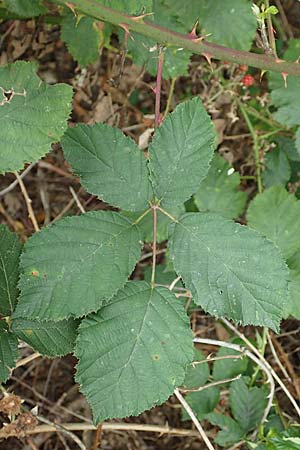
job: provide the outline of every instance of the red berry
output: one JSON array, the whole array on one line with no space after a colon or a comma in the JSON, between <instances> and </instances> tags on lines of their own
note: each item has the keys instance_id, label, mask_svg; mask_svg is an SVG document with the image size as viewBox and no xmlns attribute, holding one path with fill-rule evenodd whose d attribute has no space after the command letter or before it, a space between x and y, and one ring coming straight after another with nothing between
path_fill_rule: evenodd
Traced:
<instances>
[{"instance_id":1,"label":"red berry","mask_svg":"<svg viewBox=\"0 0 300 450\"><path fill-rule=\"evenodd\" d=\"M248 70L248 66L246 65L239 65L239 70L242 72L246 72Z\"/></svg>"},{"instance_id":2,"label":"red berry","mask_svg":"<svg viewBox=\"0 0 300 450\"><path fill-rule=\"evenodd\" d=\"M247 74L243 77L242 82L242 83L245 87L249 87L252 86L255 82L254 78L251 74Z\"/></svg>"}]
</instances>

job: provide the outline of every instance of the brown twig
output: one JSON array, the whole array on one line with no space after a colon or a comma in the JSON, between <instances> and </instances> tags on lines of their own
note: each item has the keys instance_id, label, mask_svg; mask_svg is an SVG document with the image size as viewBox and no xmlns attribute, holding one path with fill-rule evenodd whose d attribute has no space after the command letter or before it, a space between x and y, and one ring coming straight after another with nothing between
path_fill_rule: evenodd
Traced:
<instances>
[{"instance_id":1,"label":"brown twig","mask_svg":"<svg viewBox=\"0 0 300 450\"><path fill-rule=\"evenodd\" d=\"M104 423L102 429L104 431L130 431L147 432L151 432L161 434L167 434L181 436L190 436L199 437L198 433L192 430L174 428L167 426L162 426L145 424L123 423ZM96 428L93 424L87 423L63 423L59 425L69 431L77 431L96 430ZM35 427L29 434L34 434L50 432L56 432L57 428L53 425L40 425Z\"/></svg>"},{"instance_id":2,"label":"brown twig","mask_svg":"<svg viewBox=\"0 0 300 450\"><path fill-rule=\"evenodd\" d=\"M93 450L98 450L100 448L101 444L101 437L103 425L102 421L98 426L96 430L95 435L93 446Z\"/></svg>"},{"instance_id":3,"label":"brown twig","mask_svg":"<svg viewBox=\"0 0 300 450\"><path fill-rule=\"evenodd\" d=\"M18 181L21 191L25 200L28 212L29 217L33 225L35 232L41 231L40 230L40 229L35 216L32 206L32 201L29 196L28 194L25 186L22 179L18 173L19 172L14 172L15 176Z\"/></svg>"}]
</instances>

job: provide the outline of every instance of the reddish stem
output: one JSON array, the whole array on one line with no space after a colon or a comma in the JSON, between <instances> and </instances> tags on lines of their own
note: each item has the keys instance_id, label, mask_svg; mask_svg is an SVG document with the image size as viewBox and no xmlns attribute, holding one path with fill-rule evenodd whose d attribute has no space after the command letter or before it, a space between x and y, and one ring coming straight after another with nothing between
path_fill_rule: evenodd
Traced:
<instances>
[{"instance_id":1,"label":"reddish stem","mask_svg":"<svg viewBox=\"0 0 300 450\"><path fill-rule=\"evenodd\" d=\"M156 87L155 90L155 128L157 128L160 124L161 121L160 112L161 92L162 74L163 69L164 55L163 49L160 45L159 47L159 51L157 69Z\"/></svg>"}]
</instances>

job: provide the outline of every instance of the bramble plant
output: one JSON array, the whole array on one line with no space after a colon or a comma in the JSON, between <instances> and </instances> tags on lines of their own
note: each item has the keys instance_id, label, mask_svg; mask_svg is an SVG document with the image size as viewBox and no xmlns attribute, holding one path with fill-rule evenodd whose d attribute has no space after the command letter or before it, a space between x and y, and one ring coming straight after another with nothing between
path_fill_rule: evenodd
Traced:
<instances>
[{"instance_id":1,"label":"bramble plant","mask_svg":"<svg viewBox=\"0 0 300 450\"><path fill-rule=\"evenodd\" d=\"M105 124L66 126L71 110L72 88L65 84L48 85L37 76L37 63L19 61L0 67L0 114L1 126L0 169L2 173L19 171L44 156L54 142L61 142L64 156L86 191L112 206L113 210L87 212L79 216L67 217L33 234L22 248L17 236L3 224L0 228L0 383L6 382L18 358L18 337L41 354L51 358L73 352L78 359L75 378L91 406L95 425L111 418L122 418L140 413L164 402L175 392L181 403L185 402L177 388L192 390L206 385L210 375L208 362L194 366L192 361L202 361L205 357L194 347L187 309L183 299L192 298L193 304L215 317L230 320L236 324L261 326L279 332L281 320L289 316L300 317L299 297L300 285L299 200L284 188L291 176L291 161L299 161L300 139L278 137L277 148L269 154L262 180L258 157L257 182L266 186L250 202L246 214L248 226L233 221L244 213L248 199L246 192L239 191L240 175L216 152L217 138L213 123L199 97L185 100L163 118L160 114L160 77L171 78L186 74L192 53L203 54L209 62L214 57L271 71L269 77L275 119L278 126L295 127L299 125L300 65L293 62L300 53L300 40L292 40L285 56L287 61L279 59L267 34L268 22L278 9L268 3L252 12L249 0L201 0L182 5L177 1L74 0L70 2L52 0L58 7L61 35L73 57L82 67L97 60L100 46L108 45L112 31L125 42L134 62L157 76L155 118L156 128L146 156L134 141L120 130ZM223 346L217 355L235 355L236 359L215 361L212 374L217 386L187 394L186 399L197 415L222 429L214 441L224 448L249 438L249 448L284 448L282 442L298 445L299 438L289 431L270 432L262 427L256 442L250 443L250 433L269 417L273 396L272 385L255 386L257 366L272 378L271 370L259 352L251 359L237 341ZM3 18L24 18L50 14L42 1L4 0L1 11ZM133 274L145 242L153 245L152 269L145 280L135 280ZM229 393L231 417L213 411L219 399L218 381L225 379L230 383ZM157 242L168 241L169 269L157 265ZM258 26L266 54L249 53ZM244 75L242 83L246 89L254 84L253 75ZM254 133L247 109L237 101L250 129ZM290 75L286 89L281 73ZM185 296L176 295L179 281ZM186 207L191 198L194 206L193 212ZM184 419L191 417L187 408Z\"/></svg>"}]
</instances>

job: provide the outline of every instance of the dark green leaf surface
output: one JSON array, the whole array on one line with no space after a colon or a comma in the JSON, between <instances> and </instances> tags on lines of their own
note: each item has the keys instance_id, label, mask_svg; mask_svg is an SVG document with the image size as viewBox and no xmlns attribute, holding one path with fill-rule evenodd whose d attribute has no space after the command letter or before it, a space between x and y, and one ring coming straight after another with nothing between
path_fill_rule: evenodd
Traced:
<instances>
[{"instance_id":1,"label":"dark green leaf surface","mask_svg":"<svg viewBox=\"0 0 300 450\"><path fill-rule=\"evenodd\" d=\"M15 367L15 364L18 357L18 344L17 339L15 335L8 331L8 326L4 321L0 321L0 384L5 382L10 377L11 369Z\"/></svg>"},{"instance_id":2,"label":"dark green leaf surface","mask_svg":"<svg viewBox=\"0 0 300 450\"><path fill-rule=\"evenodd\" d=\"M124 12L128 14L133 14L137 15L142 14L146 12L152 12L153 8L153 0L95 0L98 2L108 7Z\"/></svg>"},{"instance_id":3,"label":"dark green leaf surface","mask_svg":"<svg viewBox=\"0 0 300 450\"><path fill-rule=\"evenodd\" d=\"M36 161L49 151L52 143L60 139L67 127L67 120L71 110L72 88L64 84L51 85L44 84L36 74L37 67L35 63L19 61L15 63L0 67L0 111L1 133L0 164L0 173L22 169L25 163ZM6 97L5 93L11 93L10 100Z\"/></svg>"},{"instance_id":4,"label":"dark green leaf surface","mask_svg":"<svg viewBox=\"0 0 300 450\"><path fill-rule=\"evenodd\" d=\"M232 414L239 424L246 434L247 433L252 430L260 424L267 402L268 391L264 387L260 388L256 387L248 387L244 378L240 378L240 379L231 383L230 390L230 405Z\"/></svg>"},{"instance_id":5,"label":"dark green leaf surface","mask_svg":"<svg viewBox=\"0 0 300 450\"><path fill-rule=\"evenodd\" d=\"M99 57L99 50L101 39L100 31L97 28L97 23L89 17L84 16L78 19L70 9L62 18L61 27L61 35L62 39L66 44L69 51L75 60L83 67L96 61Z\"/></svg>"},{"instance_id":6,"label":"dark green leaf surface","mask_svg":"<svg viewBox=\"0 0 300 450\"><path fill-rule=\"evenodd\" d=\"M40 14L44 14L48 10L43 6L42 5L42 0L4 0L4 4L10 12L14 13L21 17L28 18L29 18L40 15Z\"/></svg>"},{"instance_id":7,"label":"dark green leaf surface","mask_svg":"<svg viewBox=\"0 0 300 450\"><path fill-rule=\"evenodd\" d=\"M138 228L127 219L115 212L104 211L96 211L77 217L66 218L34 235L26 242L21 260L21 269L22 273L19 285L21 292L20 299L16 309L15 317L58 321L72 316L79 317L100 308L104 302L114 295L117 290L124 285L135 266L141 252L140 235Z\"/></svg>"},{"instance_id":8,"label":"dark green leaf surface","mask_svg":"<svg viewBox=\"0 0 300 450\"><path fill-rule=\"evenodd\" d=\"M9 231L8 227L4 225L0 225L0 313L6 316L11 315L17 302L18 294L17 284L19 277L19 260L21 249L21 245L16 235Z\"/></svg>"},{"instance_id":9,"label":"dark green leaf surface","mask_svg":"<svg viewBox=\"0 0 300 450\"><path fill-rule=\"evenodd\" d=\"M162 125L157 129L149 150L149 165L154 193L158 199L162 201L162 206L169 206L180 205L194 193L195 193L201 181L207 174L215 143L215 133L210 118L206 112L199 97L193 99L182 103L164 120Z\"/></svg>"},{"instance_id":10,"label":"dark green leaf surface","mask_svg":"<svg viewBox=\"0 0 300 450\"><path fill-rule=\"evenodd\" d=\"M98 423L109 418L119 418L138 414L145 410L162 403L172 394L176 386L181 385L184 379L186 366L193 358L192 334L187 316L182 305L168 289L159 287L152 289L147 282L128 282L124 289L119 290L115 297L97 313L84 319L79 329L76 351L76 355L79 359L76 378L79 383L93 410L94 422Z\"/></svg>"},{"instance_id":11,"label":"dark green leaf surface","mask_svg":"<svg viewBox=\"0 0 300 450\"><path fill-rule=\"evenodd\" d=\"M129 211L136 211L145 210L149 205L149 201L152 196L150 183L148 177L147 162L142 152L131 138L125 136L119 129L99 123L93 126L85 125L79 125L74 128L69 128L62 141L63 152L76 174L80 176L81 182L87 191L98 196L105 201L113 205Z\"/></svg>"},{"instance_id":12,"label":"dark green leaf surface","mask_svg":"<svg viewBox=\"0 0 300 450\"><path fill-rule=\"evenodd\" d=\"M300 203L294 195L289 193L282 186L273 186L273 187L256 196L249 206L247 216L248 225L257 230L277 245L280 249L285 259L288 259L294 255L296 251L300 250Z\"/></svg>"},{"instance_id":13,"label":"dark green leaf surface","mask_svg":"<svg viewBox=\"0 0 300 450\"><path fill-rule=\"evenodd\" d=\"M194 196L194 200L196 205L200 211L208 211L217 213L226 218L232 219L240 216L244 210L247 199L247 195L246 192L237 190L240 184L240 177L238 172L235 172L231 165L219 155L215 154L208 173L206 177L201 183Z\"/></svg>"},{"instance_id":14,"label":"dark green leaf surface","mask_svg":"<svg viewBox=\"0 0 300 450\"><path fill-rule=\"evenodd\" d=\"M170 249L175 271L182 276L185 286L192 292L195 302L202 306L204 310L216 316L226 317L244 325L249 324L265 326L278 330L283 311L283 307L287 300L287 285L288 271L278 249L269 241L259 234L252 230L211 213L188 213L181 217L179 222L175 224L170 241Z\"/></svg>"},{"instance_id":15,"label":"dark green leaf surface","mask_svg":"<svg viewBox=\"0 0 300 450\"><path fill-rule=\"evenodd\" d=\"M43 355L51 358L59 356L63 356L73 351L77 334L78 321L71 319L55 322L51 321L43 322L19 318L13 320L12 331L21 339L32 347L36 351Z\"/></svg>"}]
</instances>

